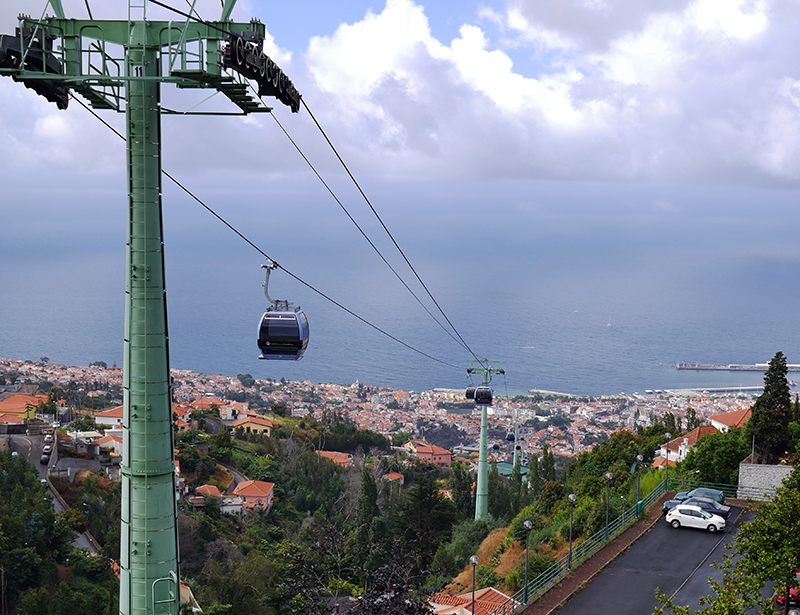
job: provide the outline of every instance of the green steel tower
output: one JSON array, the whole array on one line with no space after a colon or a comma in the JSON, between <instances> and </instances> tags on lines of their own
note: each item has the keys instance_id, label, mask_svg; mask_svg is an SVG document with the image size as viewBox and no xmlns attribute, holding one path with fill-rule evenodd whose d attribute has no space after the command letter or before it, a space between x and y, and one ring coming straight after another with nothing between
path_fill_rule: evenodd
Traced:
<instances>
[{"instance_id":1,"label":"green steel tower","mask_svg":"<svg viewBox=\"0 0 800 615\"><path fill-rule=\"evenodd\" d=\"M272 110L248 93L249 80L256 81L259 95L273 95L298 112L300 97L290 80L263 52L264 25L256 20L241 25L228 21L236 0L225 0L219 22L203 22L184 14L184 21L148 21L146 0L129 0L127 20L105 21L66 19L60 0L48 0L56 16L37 19L22 17L15 35L0 35L0 73L22 83L66 110L71 90L83 96L93 108L126 113L128 203L124 356L124 395L120 580L120 615L178 614L180 610L179 559L165 277L161 198L161 83L170 82L182 88L213 88L225 94L244 114Z\"/></svg>"},{"instance_id":2,"label":"green steel tower","mask_svg":"<svg viewBox=\"0 0 800 615\"><path fill-rule=\"evenodd\" d=\"M489 361L485 360L480 362L471 359L471 367L467 370L469 374L480 372L483 376L483 383L477 387L471 387L473 390L471 394L476 403L481 409L481 425L479 449L479 459L477 479L476 483L475 520L484 519L488 513L488 469L487 456L488 407L493 402L493 395L490 385L492 373L504 373L502 367L503 361ZM476 368L476 364L481 365Z\"/></svg>"}]
</instances>

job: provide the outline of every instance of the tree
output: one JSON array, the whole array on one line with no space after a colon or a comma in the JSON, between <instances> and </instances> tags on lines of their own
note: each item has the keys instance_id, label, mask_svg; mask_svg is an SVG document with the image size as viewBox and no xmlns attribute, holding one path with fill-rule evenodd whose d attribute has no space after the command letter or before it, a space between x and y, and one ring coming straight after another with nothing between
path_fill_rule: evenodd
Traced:
<instances>
[{"instance_id":1,"label":"tree","mask_svg":"<svg viewBox=\"0 0 800 615\"><path fill-rule=\"evenodd\" d=\"M86 414L79 417L72 422L72 429L75 431L93 431L96 427L94 415Z\"/></svg>"},{"instance_id":2,"label":"tree","mask_svg":"<svg viewBox=\"0 0 800 615\"><path fill-rule=\"evenodd\" d=\"M468 468L465 464L455 461L452 466L453 476L451 482L453 502L457 515L461 518L468 518L474 514L474 505L472 495L472 479L469 473Z\"/></svg>"},{"instance_id":3,"label":"tree","mask_svg":"<svg viewBox=\"0 0 800 615\"><path fill-rule=\"evenodd\" d=\"M440 542L445 542L449 540L451 529L455 519L455 512L452 502L440 494L432 473L424 472L419 476L416 484L408 490L397 521L398 531L406 544L415 555L414 566L419 570L427 568L431 562Z\"/></svg>"},{"instance_id":4,"label":"tree","mask_svg":"<svg viewBox=\"0 0 800 615\"><path fill-rule=\"evenodd\" d=\"M703 420L697 416L696 412L694 408L689 407L686 412L686 430L691 431L699 427L703 424Z\"/></svg>"},{"instance_id":5,"label":"tree","mask_svg":"<svg viewBox=\"0 0 800 615\"><path fill-rule=\"evenodd\" d=\"M726 432L720 432L705 435L688 453L682 465L687 471L699 471L697 479L706 482L733 484L737 484L738 480L739 464L749 454L750 450L742 430L734 428Z\"/></svg>"},{"instance_id":6,"label":"tree","mask_svg":"<svg viewBox=\"0 0 800 615\"><path fill-rule=\"evenodd\" d=\"M555 461L553 453L549 449L546 443L543 446L543 452L539 467L539 474L542 482L556 481Z\"/></svg>"},{"instance_id":7,"label":"tree","mask_svg":"<svg viewBox=\"0 0 800 615\"><path fill-rule=\"evenodd\" d=\"M255 386L256 382L254 378L251 374L247 373L248 374L238 374L237 377L241 383L243 387L250 388Z\"/></svg>"},{"instance_id":8,"label":"tree","mask_svg":"<svg viewBox=\"0 0 800 615\"><path fill-rule=\"evenodd\" d=\"M755 438L755 444L766 463L774 463L786 451L789 441L788 427L791 409L791 397L787 377L788 370L785 356L779 351L770 362L764 377L764 391L757 399L752 408L752 414L746 425L746 434L749 440Z\"/></svg>"},{"instance_id":9,"label":"tree","mask_svg":"<svg viewBox=\"0 0 800 615\"><path fill-rule=\"evenodd\" d=\"M511 500L509 490L506 486L500 479L496 463L493 460L491 470L488 475L487 487L488 503L488 511L491 516L497 519L505 519L507 520L511 518Z\"/></svg>"},{"instance_id":10,"label":"tree","mask_svg":"<svg viewBox=\"0 0 800 615\"><path fill-rule=\"evenodd\" d=\"M789 588L799 586L795 571L800 565L800 517L797 513L800 508L800 493L797 489L785 486L778 489L773 501L759 505L758 513L752 521L741 528L736 540L735 552L742 555L740 565L744 572L763 583L768 579L774 580L777 592L783 590L785 596L788 597ZM794 468L792 480L796 482L798 469ZM789 603L788 599L785 602L785 613L788 613Z\"/></svg>"},{"instance_id":11,"label":"tree","mask_svg":"<svg viewBox=\"0 0 800 615\"><path fill-rule=\"evenodd\" d=\"M534 498L538 496L539 494L541 484L541 480L539 468L539 460L537 455L532 454L529 461L528 488L529 495Z\"/></svg>"},{"instance_id":12,"label":"tree","mask_svg":"<svg viewBox=\"0 0 800 615\"><path fill-rule=\"evenodd\" d=\"M361 474L361 490L356 506L355 529L355 544L357 548L361 548L366 547L369 543L369 532L373 519L380 516L380 510L377 503L378 495L376 483L372 475L365 464Z\"/></svg>"}]
</instances>

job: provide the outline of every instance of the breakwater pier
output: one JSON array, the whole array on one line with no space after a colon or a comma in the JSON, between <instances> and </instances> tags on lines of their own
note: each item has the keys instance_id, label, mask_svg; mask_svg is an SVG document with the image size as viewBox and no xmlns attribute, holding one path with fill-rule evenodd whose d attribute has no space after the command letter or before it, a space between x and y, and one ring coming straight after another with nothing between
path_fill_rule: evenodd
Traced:
<instances>
[{"instance_id":1,"label":"breakwater pier","mask_svg":"<svg viewBox=\"0 0 800 615\"><path fill-rule=\"evenodd\" d=\"M709 370L732 371L751 371L766 372L768 368L768 363L750 364L720 364L698 363L692 363L678 362L676 366L678 370ZM787 364L787 370L793 372L800 372L800 364Z\"/></svg>"}]
</instances>

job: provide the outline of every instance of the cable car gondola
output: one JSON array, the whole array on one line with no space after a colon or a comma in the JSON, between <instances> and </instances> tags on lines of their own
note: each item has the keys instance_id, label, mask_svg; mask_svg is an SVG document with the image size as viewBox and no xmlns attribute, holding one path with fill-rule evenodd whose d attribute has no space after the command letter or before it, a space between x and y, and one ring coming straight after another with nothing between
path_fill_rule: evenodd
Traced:
<instances>
[{"instance_id":1,"label":"cable car gondola","mask_svg":"<svg viewBox=\"0 0 800 615\"><path fill-rule=\"evenodd\" d=\"M475 388L474 399L475 403L479 405L491 405L493 400L493 393L491 388L488 384L484 384Z\"/></svg>"},{"instance_id":2,"label":"cable car gondola","mask_svg":"<svg viewBox=\"0 0 800 615\"><path fill-rule=\"evenodd\" d=\"M263 286L265 296L270 303L259 321L257 342L261 353L260 359L283 360L297 360L301 359L308 343L309 335L309 328L308 321L304 313L299 308L284 300L272 300L268 293L268 283L271 270L278 266L271 262L267 265L262 265L266 270L266 278Z\"/></svg>"}]
</instances>

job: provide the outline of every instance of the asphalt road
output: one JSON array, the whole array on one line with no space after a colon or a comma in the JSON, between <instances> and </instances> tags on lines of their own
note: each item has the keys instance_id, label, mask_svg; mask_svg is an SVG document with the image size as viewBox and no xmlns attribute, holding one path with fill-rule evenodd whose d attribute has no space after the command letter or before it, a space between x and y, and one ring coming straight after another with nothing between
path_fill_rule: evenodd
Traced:
<instances>
[{"instance_id":1,"label":"asphalt road","mask_svg":"<svg viewBox=\"0 0 800 615\"><path fill-rule=\"evenodd\" d=\"M46 478L47 465L39 463L44 442L43 436L31 436L19 434L10 436L10 444L11 450L15 451L24 456L33 466L37 468L42 479ZM91 552L96 551L84 532L77 536L73 542L75 546L87 549ZM64 508L56 497L51 494L51 499L53 508L57 513L64 512Z\"/></svg>"},{"instance_id":2,"label":"asphalt road","mask_svg":"<svg viewBox=\"0 0 800 615\"><path fill-rule=\"evenodd\" d=\"M712 561L722 562L725 546L734 540L739 524L753 513L741 513L740 509L733 507L731 513L731 521L725 532L712 534L704 530L686 528L674 529L662 519L630 548L613 562L587 586L557 611L561 615L584 615L588 613L623 615L650 615L658 604L655 595L656 587L677 603L698 609L700 597L712 593L708 584L708 577L721 578L721 573L710 565Z\"/></svg>"}]
</instances>

